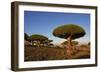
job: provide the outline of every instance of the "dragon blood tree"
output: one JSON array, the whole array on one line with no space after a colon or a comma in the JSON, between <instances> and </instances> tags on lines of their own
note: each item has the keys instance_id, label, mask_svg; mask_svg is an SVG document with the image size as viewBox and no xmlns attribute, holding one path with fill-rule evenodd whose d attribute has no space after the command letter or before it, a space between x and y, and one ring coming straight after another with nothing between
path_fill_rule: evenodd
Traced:
<instances>
[{"instance_id":1,"label":"dragon blood tree","mask_svg":"<svg viewBox=\"0 0 100 73\"><path fill-rule=\"evenodd\" d=\"M42 46L46 45L44 46L48 46L48 44L51 44L49 43L53 41L51 40L49 40L46 36L39 34L34 34L30 36L29 40L31 41L32 45Z\"/></svg>"},{"instance_id":2,"label":"dragon blood tree","mask_svg":"<svg viewBox=\"0 0 100 73\"><path fill-rule=\"evenodd\" d=\"M79 25L73 24L65 24L67 25L63 25L58 27L53 30L53 35L57 37L66 39L68 42L68 44L66 44L67 48L67 53L70 57L72 54L72 40L76 39L77 38L83 37L85 34L85 30L81 27Z\"/></svg>"}]
</instances>

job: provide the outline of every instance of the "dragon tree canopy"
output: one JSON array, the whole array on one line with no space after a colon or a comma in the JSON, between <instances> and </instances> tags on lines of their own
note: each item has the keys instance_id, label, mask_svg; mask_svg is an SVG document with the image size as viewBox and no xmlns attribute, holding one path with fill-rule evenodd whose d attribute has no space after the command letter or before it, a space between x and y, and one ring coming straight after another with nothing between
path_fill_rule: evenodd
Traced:
<instances>
[{"instance_id":1,"label":"dragon tree canopy","mask_svg":"<svg viewBox=\"0 0 100 73\"><path fill-rule=\"evenodd\" d=\"M57 37L64 38L66 39L67 38L70 36L71 36L71 39L80 38L78 37L83 37L86 33L84 29L78 25L76 24L64 24L66 25L62 25L54 29L53 34L53 35Z\"/></svg>"},{"instance_id":2,"label":"dragon tree canopy","mask_svg":"<svg viewBox=\"0 0 100 73\"><path fill-rule=\"evenodd\" d=\"M35 35L31 35L29 39L31 41L41 41L48 40L48 38L42 35L38 34L33 34Z\"/></svg>"}]
</instances>

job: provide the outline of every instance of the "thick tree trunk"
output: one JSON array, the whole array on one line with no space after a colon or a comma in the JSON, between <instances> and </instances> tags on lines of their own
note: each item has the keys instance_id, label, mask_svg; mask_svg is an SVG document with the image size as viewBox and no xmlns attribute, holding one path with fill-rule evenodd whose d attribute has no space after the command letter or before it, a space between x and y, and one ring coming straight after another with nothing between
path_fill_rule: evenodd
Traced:
<instances>
[{"instance_id":1,"label":"thick tree trunk","mask_svg":"<svg viewBox=\"0 0 100 73\"><path fill-rule=\"evenodd\" d=\"M68 38L67 51L67 57L70 58L71 58L73 52L72 47L72 41L71 43L72 40L70 35Z\"/></svg>"},{"instance_id":2,"label":"thick tree trunk","mask_svg":"<svg viewBox=\"0 0 100 73\"><path fill-rule=\"evenodd\" d=\"M71 35L68 39L68 49L72 50L70 49L72 49L71 37Z\"/></svg>"}]
</instances>

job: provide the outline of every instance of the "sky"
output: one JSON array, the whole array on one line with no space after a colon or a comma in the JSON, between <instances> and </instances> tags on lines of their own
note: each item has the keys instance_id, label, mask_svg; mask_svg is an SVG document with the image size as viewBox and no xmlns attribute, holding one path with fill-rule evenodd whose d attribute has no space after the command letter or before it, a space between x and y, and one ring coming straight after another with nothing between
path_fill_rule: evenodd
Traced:
<instances>
[{"instance_id":1,"label":"sky","mask_svg":"<svg viewBox=\"0 0 100 73\"><path fill-rule=\"evenodd\" d=\"M69 24L76 24L80 26L85 30L86 34L84 37L79 38L75 39L81 43L88 43L90 40L90 14L76 13L72 13L56 12L49 12L33 11L24 11L24 32L28 34L29 36L33 34L41 34L47 37L51 40L53 40L54 45L55 44L59 44L63 42L64 41L66 41L66 39L64 39L57 37L53 36L53 35L52 33L55 28L62 25Z\"/></svg>"}]
</instances>

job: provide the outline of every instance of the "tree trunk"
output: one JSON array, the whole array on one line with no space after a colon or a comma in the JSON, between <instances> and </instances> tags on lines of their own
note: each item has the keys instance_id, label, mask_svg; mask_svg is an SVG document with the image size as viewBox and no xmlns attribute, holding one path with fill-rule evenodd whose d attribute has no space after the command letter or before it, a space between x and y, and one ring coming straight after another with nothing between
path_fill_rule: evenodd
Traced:
<instances>
[{"instance_id":1,"label":"tree trunk","mask_svg":"<svg viewBox=\"0 0 100 73\"><path fill-rule=\"evenodd\" d=\"M72 41L71 43L72 40L70 35L68 38L68 39L67 52L67 57L70 58L71 58L72 54Z\"/></svg>"},{"instance_id":2,"label":"tree trunk","mask_svg":"<svg viewBox=\"0 0 100 73\"><path fill-rule=\"evenodd\" d=\"M68 49L71 50L72 48L71 37L72 36L68 37Z\"/></svg>"}]
</instances>

